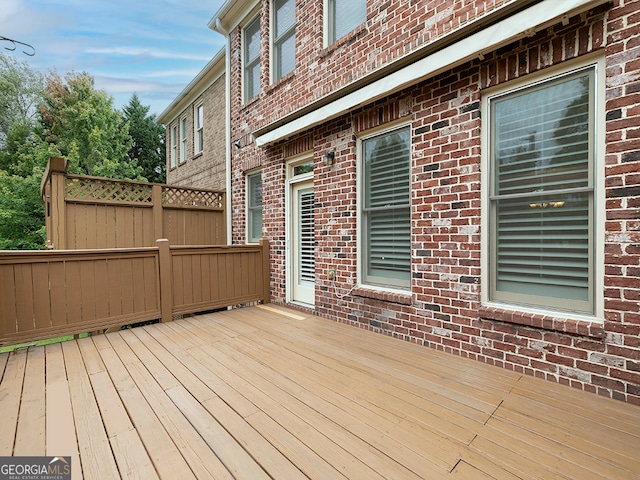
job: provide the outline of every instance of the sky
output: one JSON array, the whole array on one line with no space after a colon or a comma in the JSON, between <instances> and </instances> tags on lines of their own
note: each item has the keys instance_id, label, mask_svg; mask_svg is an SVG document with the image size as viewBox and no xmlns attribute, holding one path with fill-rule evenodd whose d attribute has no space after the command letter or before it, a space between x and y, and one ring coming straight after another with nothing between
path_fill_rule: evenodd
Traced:
<instances>
[{"instance_id":1,"label":"sky","mask_svg":"<svg viewBox=\"0 0 640 480\"><path fill-rule=\"evenodd\" d=\"M128 104L133 93L137 94L142 104L150 107L150 114L160 115L185 87L224 46L226 38L207 27L209 22L223 4L223 0L0 0L0 36L9 38L32 45L35 50L35 56L26 56L19 45L15 51L5 50L13 44L0 40L0 51L28 64L31 69L46 74L55 72L62 76L71 71L88 73L94 78L96 90L105 90L113 99L115 108L121 109Z\"/></svg>"}]
</instances>

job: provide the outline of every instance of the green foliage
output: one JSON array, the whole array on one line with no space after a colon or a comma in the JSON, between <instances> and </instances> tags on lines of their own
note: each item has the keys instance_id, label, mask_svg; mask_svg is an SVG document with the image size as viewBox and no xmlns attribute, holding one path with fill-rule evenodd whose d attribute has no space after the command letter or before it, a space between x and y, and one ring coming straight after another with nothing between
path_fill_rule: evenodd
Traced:
<instances>
[{"instance_id":1,"label":"green foliage","mask_svg":"<svg viewBox=\"0 0 640 480\"><path fill-rule=\"evenodd\" d=\"M128 156L133 144L129 131L129 124L112 105L113 100L103 91L96 91L92 77L85 73L69 73L64 78L52 73L45 79L37 73L31 72L26 64L21 64L0 54L0 249L42 249L45 245L44 206L40 196L40 186L44 170L50 157L61 156L70 161L70 173L145 181L143 170L136 158Z\"/></svg>"},{"instance_id":2,"label":"green foliage","mask_svg":"<svg viewBox=\"0 0 640 480\"><path fill-rule=\"evenodd\" d=\"M90 175L137 180L145 180L135 159L131 160L127 155L132 143L128 124L119 112L112 107L113 100L103 91L95 91L93 78L89 74L70 72L63 78L54 73L47 78L44 101L40 108L41 124L36 133L42 141L50 145L54 154L67 159L70 164L70 172Z\"/></svg>"},{"instance_id":3,"label":"green foliage","mask_svg":"<svg viewBox=\"0 0 640 480\"><path fill-rule=\"evenodd\" d=\"M31 71L26 62L19 62L13 57L0 54L0 149L4 148L6 141L15 125L21 125L32 129L37 117L37 106L43 98L44 86L44 79L41 74Z\"/></svg>"},{"instance_id":4,"label":"green foliage","mask_svg":"<svg viewBox=\"0 0 640 480\"><path fill-rule=\"evenodd\" d=\"M165 128L156 122L155 115L148 115L150 107L141 105L138 96L134 93L130 100L128 105L124 107L124 118L129 124L129 132L132 138L132 144L128 154L130 161L136 161L143 169L143 174L149 181L157 183L165 183L166 179L165 144Z\"/></svg>"},{"instance_id":5,"label":"green foliage","mask_svg":"<svg viewBox=\"0 0 640 480\"><path fill-rule=\"evenodd\" d=\"M12 175L4 171L0 171L0 250L33 249L44 249L46 235L44 223L44 207L40 195L40 185L44 169L35 165L30 174L26 176Z\"/></svg>"},{"instance_id":6,"label":"green foliage","mask_svg":"<svg viewBox=\"0 0 640 480\"><path fill-rule=\"evenodd\" d=\"M45 244L44 207L40 195L40 185L43 171L48 158L46 149L32 133L38 115L37 104L42 100L44 93L44 78L39 74L31 71L26 63L20 63L9 57L0 54L0 249L43 249Z\"/></svg>"}]
</instances>

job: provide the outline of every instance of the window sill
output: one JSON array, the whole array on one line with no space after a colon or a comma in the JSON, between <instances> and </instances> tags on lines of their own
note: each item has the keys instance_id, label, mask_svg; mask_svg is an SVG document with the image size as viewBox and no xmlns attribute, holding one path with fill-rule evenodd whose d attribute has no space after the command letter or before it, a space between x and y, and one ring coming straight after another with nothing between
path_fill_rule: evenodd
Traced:
<instances>
[{"instance_id":1,"label":"window sill","mask_svg":"<svg viewBox=\"0 0 640 480\"><path fill-rule=\"evenodd\" d=\"M374 299L386 302L407 305L412 305L412 294L409 292L405 292L386 290L381 290L360 286L353 289L353 295L361 297Z\"/></svg>"},{"instance_id":2,"label":"window sill","mask_svg":"<svg viewBox=\"0 0 640 480\"><path fill-rule=\"evenodd\" d=\"M349 44L368 31L365 22L347 34L340 38L330 45L322 50L320 56L322 58L324 58L343 46Z\"/></svg>"},{"instance_id":3,"label":"window sill","mask_svg":"<svg viewBox=\"0 0 640 480\"><path fill-rule=\"evenodd\" d=\"M197 153L192 157L192 161L193 160L199 159L198 158L203 156L203 151Z\"/></svg>"},{"instance_id":4,"label":"window sill","mask_svg":"<svg viewBox=\"0 0 640 480\"><path fill-rule=\"evenodd\" d=\"M479 314L480 318L505 322L529 327L542 329L600 339L604 339L604 323L594 320L571 318L570 313L565 316L560 312L553 314L536 313L528 311L516 310L499 306L490 306L484 305L479 308Z\"/></svg>"},{"instance_id":5,"label":"window sill","mask_svg":"<svg viewBox=\"0 0 640 480\"><path fill-rule=\"evenodd\" d=\"M245 109L250 107L254 104L258 102L261 97L263 92L261 91L250 99L244 101L241 106L241 109Z\"/></svg>"},{"instance_id":6,"label":"window sill","mask_svg":"<svg viewBox=\"0 0 640 480\"><path fill-rule=\"evenodd\" d=\"M275 90L288 83L295 77L295 68L294 70L290 72L284 76L280 78L275 82L269 86L265 92L265 94L269 94Z\"/></svg>"}]
</instances>

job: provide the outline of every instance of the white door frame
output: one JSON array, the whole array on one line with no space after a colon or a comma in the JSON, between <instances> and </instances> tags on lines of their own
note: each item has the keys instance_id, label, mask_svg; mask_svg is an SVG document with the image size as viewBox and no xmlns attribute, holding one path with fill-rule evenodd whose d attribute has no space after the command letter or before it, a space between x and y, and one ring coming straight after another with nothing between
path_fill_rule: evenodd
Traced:
<instances>
[{"instance_id":1,"label":"white door frame","mask_svg":"<svg viewBox=\"0 0 640 480\"><path fill-rule=\"evenodd\" d=\"M294 187L308 182L313 187L313 171L306 173L295 175L295 167L304 164L313 163L313 158L312 153L306 153L291 159L287 163L287 178L285 190L285 218L286 216L285 229L286 254L285 258L286 278L286 291L285 298L287 302L295 303L294 292L294 269L295 263L293 255L295 254L292 244L294 237L292 230L294 223L292 203L295 199L292 194ZM313 304L304 303L308 306Z\"/></svg>"}]
</instances>

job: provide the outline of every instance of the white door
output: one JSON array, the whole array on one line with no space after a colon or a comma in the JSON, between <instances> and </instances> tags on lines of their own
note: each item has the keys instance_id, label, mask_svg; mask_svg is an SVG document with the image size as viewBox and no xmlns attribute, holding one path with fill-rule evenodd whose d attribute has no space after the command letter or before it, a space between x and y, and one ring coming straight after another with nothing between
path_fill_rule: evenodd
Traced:
<instances>
[{"instance_id":1,"label":"white door","mask_svg":"<svg viewBox=\"0 0 640 480\"><path fill-rule=\"evenodd\" d=\"M292 273L292 301L313 305L315 298L315 240L314 217L314 201L313 182L297 183L293 184L291 197L292 205L291 245Z\"/></svg>"}]
</instances>

